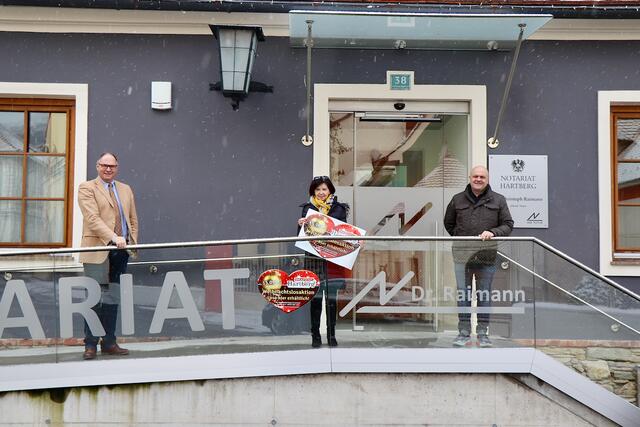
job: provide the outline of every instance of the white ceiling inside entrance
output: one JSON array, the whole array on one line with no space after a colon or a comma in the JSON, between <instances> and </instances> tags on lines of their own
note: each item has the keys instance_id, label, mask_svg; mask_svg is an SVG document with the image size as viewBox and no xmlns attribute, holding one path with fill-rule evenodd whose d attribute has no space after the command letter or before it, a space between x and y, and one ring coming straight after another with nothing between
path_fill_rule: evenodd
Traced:
<instances>
[{"instance_id":1,"label":"white ceiling inside entrance","mask_svg":"<svg viewBox=\"0 0 640 427\"><path fill-rule=\"evenodd\" d=\"M551 15L476 14L409 14L368 12L325 12L291 11L289 15L290 39L292 47L304 47L308 31L307 21L312 21L313 48L399 49L479 50L509 50L515 46L520 30L520 25L524 24L523 40L525 40L552 19Z\"/></svg>"}]
</instances>

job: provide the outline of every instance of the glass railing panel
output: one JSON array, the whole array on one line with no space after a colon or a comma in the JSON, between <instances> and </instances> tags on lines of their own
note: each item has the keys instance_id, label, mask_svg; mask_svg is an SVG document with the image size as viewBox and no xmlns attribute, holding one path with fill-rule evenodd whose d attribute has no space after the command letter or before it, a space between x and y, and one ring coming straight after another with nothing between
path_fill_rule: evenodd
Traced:
<instances>
[{"instance_id":1,"label":"glass railing panel","mask_svg":"<svg viewBox=\"0 0 640 427\"><path fill-rule=\"evenodd\" d=\"M433 325L433 313L426 313L432 298L431 289L434 285L432 276L435 259L434 247L430 242L408 241L366 241L353 268L338 291L338 314L337 335L340 347L392 347L397 348L426 347L437 340L437 334ZM337 280L329 278L330 283Z\"/></svg>"},{"instance_id":2,"label":"glass railing panel","mask_svg":"<svg viewBox=\"0 0 640 427\"><path fill-rule=\"evenodd\" d=\"M117 317L115 332L119 346L130 351L129 357L137 358L284 350L308 347L308 306L281 318L259 291L257 280L265 271L276 270L290 273L305 265L305 256L287 252L291 249L288 245L274 244L251 245L206 246L194 248L164 248L140 250L128 260L126 273L115 280L111 278L108 286L101 285L102 294L101 305L98 311L107 335L105 323L109 321L113 309ZM73 336L79 343L76 359L82 358L82 341L85 335L81 316L74 316ZM76 272L58 271L58 282L81 276L97 278L85 266ZM98 346L98 357L102 357L101 346Z\"/></svg>"},{"instance_id":3,"label":"glass railing panel","mask_svg":"<svg viewBox=\"0 0 640 427\"><path fill-rule=\"evenodd\" d=\"M577 304L587 307L605 317L609 317L618 321L627 327L618 330L617 336L622 340L635 339L636 331L640 331L640 302L632 296L578 265L574 264L541 246L536 244L534 252L534 270L540 281L546 285L540 287L540 292L537 299L539 303L559 300L559 294L563 299L567 297ZM583 331L583 339L596 338L587 331Z\"/></svg>"},{"instance_id":4,"label":"glass railing panel","mask_svg":"<svg viewBox=\"0 0 640 427\"><path fill-rule=\"evenodd\" d=\"M86 318L95 337L109 336L104 325L114 319L96 312L96 305L115 311L114 334L120 347L129 350L128 358L163 357L309 349L312 343L312 325L319 325L322 346L329 344L332 335L341 348L462 348L480 348L485 331L493 348L536 347L628 399L636 388L634 369L640 358L638 318L640 311L637 299L532 241L502 240L489 242L419 238L414 240L366 240L352 269L338 269L332 262L307 255L291 242L273 243L202 244L189 247L154 247L140 249L128 258L126 273L115 279L99 267L95 256L78 253L19 256L0 255L0 329L0 365L77 361L85 359ZM100 338L96 339L97 359L108 360L118 356L102 353ZM461 329L469 329L469 342L455 344ZM467 271L471 289L462 289L458 283ZM101 259L109 259L109 251L103 251ZM491 286L482 287L482 279Z\"/></svg>"},{"instance_id":5,"label":"glass railing panel","mask_svg":"<svg viewBox=\"0 0 640 427\"><path fill-rule=\"evenodd\" d=\"M451 242L447 241L366 241L350 277L346 279L344 288L338 292L338 314L337 337L344 337L339 346L366 347L427 347L434 348L465 347L490 346L509 347L533 344L533 282L530 274L500 256L500 252L512 255L516 250L521 258L526 258L527 248L514 242L492 242L488 244L477 241L471 245L464 241ZM489 253L490 259L478 260L476 256ZM528 263L531 264L531 243L528 249ZM481 335L487 335L489 340L479 340ZM459 334L470 339L457 339Z\"/></svg>"},{"instance_id":6,"label":"glass railing panel","mask_svg":"<svg viewBox=\"0 0 640 427\"><path fill-rule=\"evenodd\" d=\"M496 260L496 272L492 292L492 305L499 311L492 315L492 325L498 336L505 338L501 347L532 347L535 334L534 323L536 290L534 277L530 272L533 262L533 246L531 242L525 241L498 241Z\"/></svg>"},{"instance_id":7,"label":"glass railing panel","mask_svg":"<svg viewBox=\"0 0 640 427\"><path fill-rule=\"evenodd\" d=\"M593 306L605 313L620 320L633 329L640 330L640 301L578 265L571 262L538 244L534 246L535 273L543 278L549 283L553 283L556 291L570 293L578 300L584 304Z\"/></svg>"},{"instance_id":8,"label":"glass railing panel","mask_svg":"<svg viewBox=\"0 0 640 427\"><path fill-rule=\"evenodd\" d=\"M39 255L20 255L8 256L4 255L0 257L0 365L13 365L33 363L53 363L65 358L67 354L67 344L74 344L60 338L60 312L57 299L57 278L56 265L60 268L75 268L74 258L68 254L41 254Z\"/></svg>"},{"instance_id":9,"label":"glass railing panel","mask_svg":"<svg viewBox=\"0 0 640 427\"><path fill-rule=\"evenodd\" d=\"M611 391L635 404L637 397L637 383L636 366L640 359L640 306L638 301L628 294L616 289L609 283L540 246L535 247L536 296L536 347Z\"/></svg>"}]
</instances>

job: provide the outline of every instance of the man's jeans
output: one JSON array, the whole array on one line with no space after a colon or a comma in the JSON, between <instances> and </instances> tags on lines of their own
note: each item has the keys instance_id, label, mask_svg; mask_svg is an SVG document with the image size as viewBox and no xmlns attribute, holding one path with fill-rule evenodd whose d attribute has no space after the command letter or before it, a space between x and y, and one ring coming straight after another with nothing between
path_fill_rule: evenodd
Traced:
<instances>
[{"instance_id":1,"label":"man's jeans","mask_svg":"<svg viewBox=\"0 0 640 427\"><path fill-rule=\"evenodd\" d=\"M458 301L458 307L470 307L473 296L471 292L472 288L472 278L475 274L476 283L477 307L489 307L491 304L491 290L493 277L497 266L470 262L465 264L461 263L454 263L454 269L457 283L458 295L456 296ZM461 334L465 335L469 335L471 330L471 313L458 313L458 328ZM479 313L477 316L478 321L477 332L478 335L487 335L490 318L488 313Z\"/></svg>"}]
</instances>

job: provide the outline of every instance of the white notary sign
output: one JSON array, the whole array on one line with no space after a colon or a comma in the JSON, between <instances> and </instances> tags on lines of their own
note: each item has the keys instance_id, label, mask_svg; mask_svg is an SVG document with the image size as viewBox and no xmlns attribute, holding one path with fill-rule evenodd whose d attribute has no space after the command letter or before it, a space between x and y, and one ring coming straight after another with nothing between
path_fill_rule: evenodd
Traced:
<instances>
[{"instance_id":1,"label":"white notary sign","mask_svg":"<svg viewBox=\"0 0 640 427\"><path fill-rule=\"evenodd\" d=\"M489 155L489 164L490 185L493 190L505 196L516 228L548 228L548 172L546 155Z\"/></svg>"}]
</instances>

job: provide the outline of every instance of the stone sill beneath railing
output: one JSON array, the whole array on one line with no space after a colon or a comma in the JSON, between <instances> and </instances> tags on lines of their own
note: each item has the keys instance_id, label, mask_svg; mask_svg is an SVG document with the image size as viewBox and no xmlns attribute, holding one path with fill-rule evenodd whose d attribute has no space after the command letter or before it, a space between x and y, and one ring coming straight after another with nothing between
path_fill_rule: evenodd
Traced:
<instances>
[{"instance_id":1,"label":"stone sill beneath railing","mask_svg":"<svg viewBox=\"0 0 640 427\"><path fill-rule=\"evenodd\" d=\"M84 338L56 338L34 339L10 338L5 338L0 340L0 349L4 348L27 347L41 347L64 346L84 346ZM176 338L168 337L118 337L118 343L133 343L156 342L161 342L170 341Z\"/></svg>"},{"instance_id":2,"label":"stone sill beneath railing","mask_svg":"<svg viewBox=\"0 0 640 427\"><path fill-rule=\"evenodd\" d=\"M523 347L560 347L581 348L588 347L633 348L640 348L640 340L582 340L560 339L513 339L512 341Z\"/></svg>"},{"instance_id":3,"label":"stone sill beneath railing","mask_svg":"<svg viewBox=\"0 0 640 427\"><path fill-rule=\"evenodd\" d=\"M640 340L579 340L557 339L544 339L540 340L526 339L513 339L512 342L517 344L522 347L550 347L573 348L599 347L629 349L640 349ZM26 346L30 347L62 345L65 346L72 346L83 345L83 338L53 338L37 339L15 338L2 338L0 341L0 347ZM118 337L118 342L124 343L170 341L174 339L184 339L184 337L164 337Z\"/></svg>"}]
</instances>

